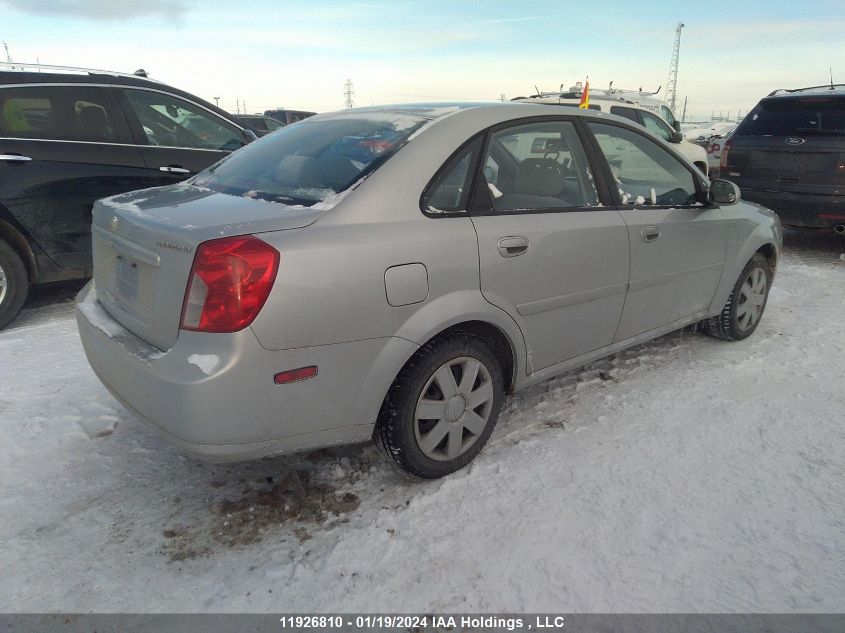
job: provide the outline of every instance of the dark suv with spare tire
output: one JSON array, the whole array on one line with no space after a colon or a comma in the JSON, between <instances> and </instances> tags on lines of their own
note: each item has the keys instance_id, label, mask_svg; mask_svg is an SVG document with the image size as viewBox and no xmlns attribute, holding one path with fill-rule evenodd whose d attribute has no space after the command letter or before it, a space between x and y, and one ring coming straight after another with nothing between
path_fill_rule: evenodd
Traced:
<instances>
[{"instance_id":1,"label":"dark suv with spare tire","mask_svg":"<svg viewBox=\"0 0 845 633\"><path fill-rule=\"evenodd\" d=\"M723 148L719 176L734 181L741 189L743 199L759 203L775 211L780 217L783 224L810 227L830 228L845 235L845 84L787 90L776 90L766 97L747 115Z\"/></svg>"},{"instance_id":2,"label":"dark suv with spare tire","mask_svg":"<svg viewBox=\"0 0 845 633\"><path fill-rule=\"evenodd\" d=\"M0 329L13 319L23 305L30 284L84 278L91 275L91 210L94 200L128 191L180 182L256 138L224 111L199 98L146 77L101 71L60 70L44 67L42 72L0 71Z\"/></svg>"}]
</instances>

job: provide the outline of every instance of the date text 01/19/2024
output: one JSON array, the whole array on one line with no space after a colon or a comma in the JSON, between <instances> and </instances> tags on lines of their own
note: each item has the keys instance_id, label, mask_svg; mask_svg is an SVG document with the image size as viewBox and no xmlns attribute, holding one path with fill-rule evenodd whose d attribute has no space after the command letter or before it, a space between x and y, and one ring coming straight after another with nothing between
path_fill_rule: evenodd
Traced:
<instances>
[{"instance_id":1,"label":"date text 01/19/2024","mask_svg":"<svg viewBox=\"0 0 845 633\"><path fill-rule=\"evenodd\" d=\"M301 616L284 616L279 619L281 628L300 629L312 628L317 629L352 627L356 629L410 629L431 627L449 629L453 629L459 626L463 628L480 629L493 628L511 631L528 630L561 629L565 627L565 618L561 616L537 616L532 618L493 616L447 616L379 615L339 616L299 615Z\"/></svg>"}]
</instances>

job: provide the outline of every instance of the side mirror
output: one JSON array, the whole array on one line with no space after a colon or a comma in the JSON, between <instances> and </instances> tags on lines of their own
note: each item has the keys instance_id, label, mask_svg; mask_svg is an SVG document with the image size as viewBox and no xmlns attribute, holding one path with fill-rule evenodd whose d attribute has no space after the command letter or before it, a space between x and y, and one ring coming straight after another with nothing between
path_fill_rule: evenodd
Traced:
<instances>
[{"instance_id":1,"label":"side mirror","mask_svg":"<svg viewBox=\"0 0 845 633\"><path fill-rule=\"evenodd\" d=\"M673 124L673 128L674 128L676 132L681 132L681 124L679 121L675 120Z\"/></svg>"},{"instance_id":2,"label":"side mirror","mask_svg":"<svg viewBox=\"0 0 845 633\"><path fill-rule=\"evenodd\" d=\"M673 131L670 137L670 142L673 143L680 143L683 139L683 135L678 131Z\"/></svg>"},{"instance_id":3,"label":"side mirror","mask_svg":"<svg viewBox=\"0 0 845 633\"><path fill-rule=\"evenodd\" d=\"M723 205L727 205L734 204L741 199L739 187L734 183L730 181L721 179L711 181L708 196L708 200L712 203Z\"/></svg>"}]
</instances>

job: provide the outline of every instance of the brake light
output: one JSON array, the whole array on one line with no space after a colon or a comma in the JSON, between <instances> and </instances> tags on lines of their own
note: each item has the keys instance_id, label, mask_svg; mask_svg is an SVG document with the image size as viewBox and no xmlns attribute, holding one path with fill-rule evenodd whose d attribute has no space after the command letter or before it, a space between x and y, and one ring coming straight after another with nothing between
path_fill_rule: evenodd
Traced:
<instances>
[{"instance_id":1,"label":"brake light","mask_svg":"<svg viewBox=\"0 0 845 633\"><path fill-rule=\"evenodd\" d=\"M720 160L720 170L724 170L728 168L728 156L732 143L729 139L723 144Z\"/></svg>"},{"instance_id":2,"label":"brake light","mask_svg":"<svg viewBox=\"0 0 845 633\"><path fill-rule=\"evenodd\" d=\"M276 277L280 255L272 246L252 236L238 236L207 241L199 245L194 259L184 300L180 328L187 330L209 332L236 332L248 326L255 318L265 303Z\"/></svg>"}]
</instances>

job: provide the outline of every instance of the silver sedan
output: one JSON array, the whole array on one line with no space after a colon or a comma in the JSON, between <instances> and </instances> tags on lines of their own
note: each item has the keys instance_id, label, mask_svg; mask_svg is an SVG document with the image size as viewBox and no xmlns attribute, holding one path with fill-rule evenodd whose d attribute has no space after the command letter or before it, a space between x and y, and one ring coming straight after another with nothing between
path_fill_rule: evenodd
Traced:
<instances>
[{"instance_id":1,"label":"silver sedan","mask_svg":"<svg viewBox=\"0 0 845 633\"><path fill-rule=\"evenodd\" d=\"M721 179L711 183L669 145L625 119L588 110L508 103L420 105L359 109L312 117L253 143L182 184L134 192L98 201L93 210L94 280L79 293L77 317L85 352L97 375L118 400L187 453L212 461L238 460L374 438L396 465L420 477L439 477L465 466L480 452L495 426L505 394L695 322L704 333L732 341L749 337L762 317L782 243L777 217L765 208L741 201L737 186Z\"/></svg>"}]
</instances>

